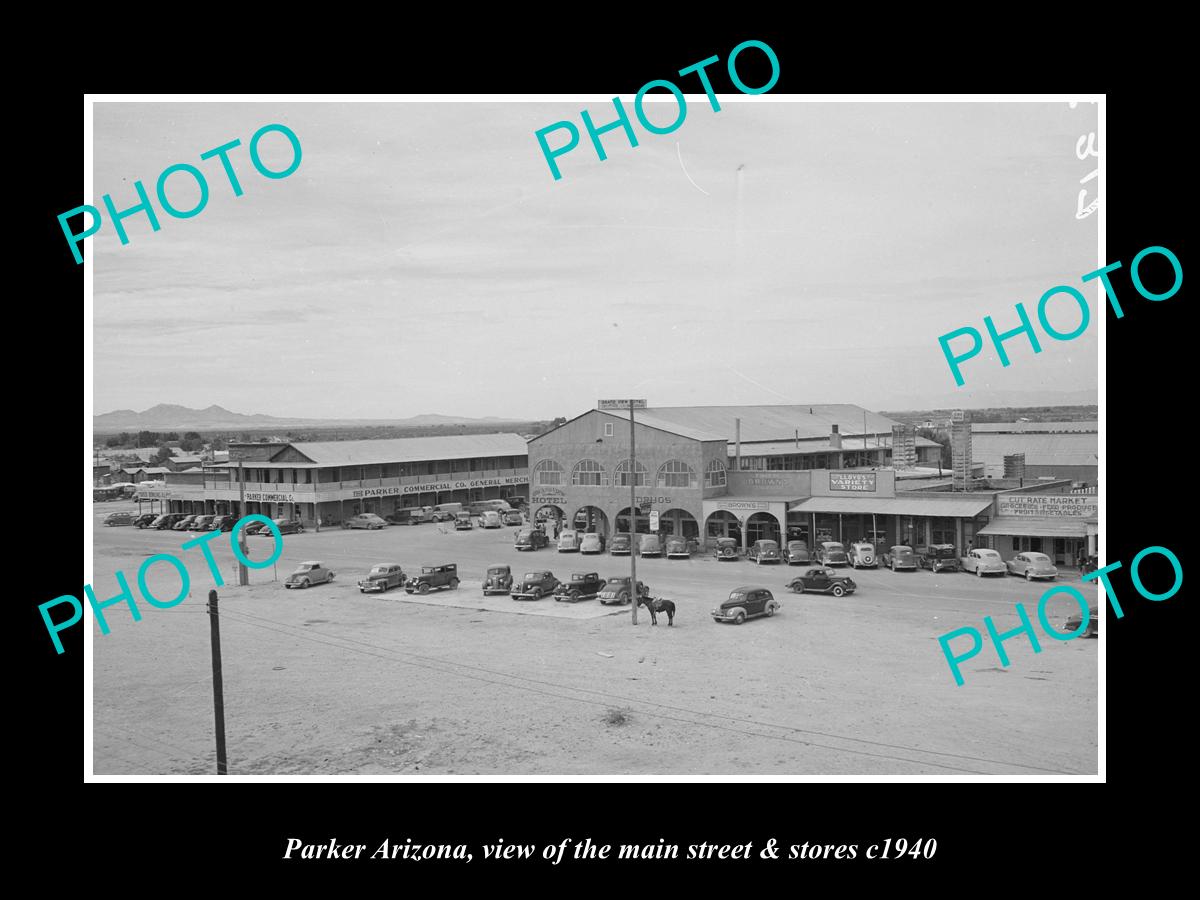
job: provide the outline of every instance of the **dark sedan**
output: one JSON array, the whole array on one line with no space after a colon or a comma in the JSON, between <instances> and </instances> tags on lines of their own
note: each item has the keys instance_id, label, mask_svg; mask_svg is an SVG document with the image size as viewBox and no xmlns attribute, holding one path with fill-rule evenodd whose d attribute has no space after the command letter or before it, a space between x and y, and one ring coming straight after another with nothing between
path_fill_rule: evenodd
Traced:
<instances>
[{"instance_id":1,"label":"dark sedan","mask_svg":"<svg viewBox=\"0 0 1200 900\"><path fill-rule=\"evenodd\" d=\"M794 592L801 593L820 593L831 594L837 597L852 593L856 590L856 584L850 577L839 575L832 569L821 567L815 567L808 570L790 581L786 586Z\"/></svg>"}]
</instances>

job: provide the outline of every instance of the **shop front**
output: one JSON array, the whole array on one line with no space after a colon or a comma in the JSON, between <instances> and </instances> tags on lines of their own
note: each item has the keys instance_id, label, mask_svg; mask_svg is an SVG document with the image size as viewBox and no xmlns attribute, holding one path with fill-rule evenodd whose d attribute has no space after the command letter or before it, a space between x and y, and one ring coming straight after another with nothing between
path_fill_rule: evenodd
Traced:
<instances>
[{"instance_id":1,"label":"shop front","mask_svg":"<svg viewBox=\"0 0 1200 900\"><path fill-rule=\"evenodd\" d=\"M992 499L990 494L935 493L915 492L908 495L901 493L894 497L865 497L835 496L813 497L789 507L789 516L808 516L815 542L838 541L847 545L860 541L868 541L879 547L898 545L914 547L951 543L962 553L973 542L978 531L986 522Z\"/></svg>"},{"instance_id":2,"label":"shop front","mask_svg":"<svg viewBox=\"0 0 1200 900\"><path fill-rule=\"evenodd\" d=\"M1028 551L1046 553L1056 566L1075 567L1088 557L1098 555L1098 496L1011 492L998 495L995 502L995 516L980 533L981 537L1006 560L1018 553Z\"/></svg>"}]
</instances>

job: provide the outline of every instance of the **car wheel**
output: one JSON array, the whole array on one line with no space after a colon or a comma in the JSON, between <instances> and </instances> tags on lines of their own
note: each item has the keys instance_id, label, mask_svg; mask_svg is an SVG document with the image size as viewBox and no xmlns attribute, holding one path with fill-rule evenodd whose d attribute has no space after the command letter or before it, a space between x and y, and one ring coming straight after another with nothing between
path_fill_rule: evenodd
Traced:
<instances>
[{"instance_id":1,"label":"car wheel","mask_svg":"<svg viewBox=\"0 0 1200 900\"><path fill-rule=\"evenodd\" d=\"M452 578L449 583L449 587L452 589L457 589L459 585L459 580L456 578Z\"/></svg>"},{"instance_id":2,"label":"car wheel","mask_svg":"<svg viewBox=\"0 0 1200 900\"><path fill-rule=\"evenodd\" d=\"M622 592L618 597L618 601L620 605L624 605L629 603L629 596L627 592Z\"/></svg>"},{"instance_id":3,"label":"car wheel","mask_svg":"<svg viewBox=\"0 0 1200 900\"><path fill-rule=\"evenodd\" d=\"M746 616L744 612L739 611L735 617L734 622L735 624L740 625L744 623Z\"/></svg>"},{"instance_id":4,"label":"car wheel","mask_svg":"<svg viewBox=\"0 0 1200 900\"><path fill-rule=\"evenodd\" d=\"M312 583L306 578L301 580L300 584L301 588L308 589Z\"/></svg>"},{"instance_id":5,"label":"car wheel","mask_svg":"<svg viewBox=\"0 0 1200 900\"><path fill-rule=\"evenodd\" d=\"M773 617L776 607L772 604L768 604L765 611L765 615L768 617Z\"/></svg>"},{"instance_id":6,"label":"car wheel","mask_svg":"<svg viewBox=\"0 0 1200 900\"><path fill-rule=\"evenodd\" d=\"M572 589L568 595L569 599L573 602L579 601L581 597L580 591L576 589Z\"/></svg>"},{"instance_id":7,"label":"car wheel","mask_svg":"<svg viewBox=\"0 0 1200 900\"><path fill-rule=\"evenodd\" d=\"M420 583L417 589L419 594L426 594L430 591L430 587L428 583Z\"/></svg>"},{"instance_id":8,"label":"car wheel","mask_svg":"<svg viewBox=\"0 0 1200 900\"><path fill-rule=\"evenodd\" d=\"M1028 581L1026 582L1030 582L1034 579L1032 579L1032 575L1030 570L1026 570L1025 575L1025 579Z\"/></svg>"},{"instance_id":9,"label":"car wheel","mask_svg":"<svg viewBox=\"0 0 1200 900\"><path fill-rule=\"evenodd\" d=\"M733 549L726 547L722 552L722 556L726 558L732 558L734 554Z\"/></svg>"},{"instance_id":10,"label":"car wheel","mask_svg":"<svg viewBox=\"0 0 1200 900\"><path fill-rule=\"evenodd\" d=\"M841 585L834 585L831 591L834 597L840 597L844 595L845 591L844 587Z\"/></svg>"},{"instance_id":11,"label":"car wheel","mask_svg":"<svg viewBox=\"0 0 1200 900\"><path fill-rule=\"evenodd\" d=\"M540 600L543 596L541 588L534 588L531 592L532 599L536 600Z\"/></svg>"}]
</instances>

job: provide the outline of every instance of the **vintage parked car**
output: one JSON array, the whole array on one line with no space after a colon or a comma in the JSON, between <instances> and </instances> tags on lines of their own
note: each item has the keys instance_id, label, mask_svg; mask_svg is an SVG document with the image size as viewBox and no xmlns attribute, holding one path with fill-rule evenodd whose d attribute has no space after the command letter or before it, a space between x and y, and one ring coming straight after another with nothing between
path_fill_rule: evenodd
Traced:
<instances>
[{"instance_id":1,"label":"vintage parked car","mask_svg":"<svg viewBox=\"0 0 1200 900\"><path fill-rule=\"evenodd\" d=\"M360 593L373 592L384 592L394 587L404 587L407 577L399 564L375 564L366 577L358 582Z\"/></svg>"},{"instance_id":2,"label":"vintage parked car","mask_svg":"<svg viewBox=\"0 0 1200 900\"><path fill-rule=\"evenodd\" d=\"M589 573L572 573L569 581L560 583L555 590L555 601L567 600L573 602L594 597L605 587L606 581L594 572Z\"/></svg>"},{"instance_id":3,"label":"vintage parked car","mask_svg":"<svg viewBox=\"0 0 1200 900\"><path fill-rule=\"evenodd\" d=\"M602 553L605 548L605 543L604 536L597 533L585 533L580 537L579 552L582 554L595 554Z\"/></svg>"},{"instance_id":4,"label":"vintage parked car","mask_svg":"<svg viewBox=\"0 0 1200 900\"><path fill-rule=\"evenodd\" d=\"M721 537L716 539L716 544L714 550L714 556L719 560L732 560L738 558L740 554L739 543L737 539L729 537Z\"/></svg>"},{"instance_id":5,"label":"vintage parked car","mask_svg":"<svg viewBox=\"0 0 1200 900\"><path fill-rule=\"evenodd\" d=\"M726 600L718 607L712 610L711 614L715 622L732 622L740 625L748 618L763 616L771 617L782 606L769 589L759 587L744 586L734 589Z\"/></svg>"},{"instance_id":6,"label":"vintage parked car","mask_svg":"<svg viewBox=\"0 0 1200 900\"><path fill-rule=\"evenodd\" d=\"M675 558L691 558L691 545L687 538L673 535L667 537L665 544L665 555L668 559Z\"/></svg>"},{"instance_id":7,"label":"vintage parked car","mask_svg":"<svg viewBox=\"0 0 1200 900\"><path fill-rule=\"evenodd\" d=\"M211 523L208 530L224 532L231 532L237 521L236 517L232 515L217 515Z\"/></svg>"},{"instance_id":8,"label":"vintage parked car","mask_svg":"<svg viewBox=\"0 0 1200 900\"><path fill-rule=\"evenodd\" d=\"M656 534L641 534L639 542L639 555L643 557L662 557L662 542L660 536Z\"/></svg>"},{"instance_id":9,"label":"vintage parked car","mask_svg":"<svg viewBox=\"0 0 1200 900\"><path fill-rule=\"evenodd\" d=\"M784 555L784 560L788 565L803 564L807 564L812 562L811 554L806 542L801 540L792 540L787 543Z\"/></svg>"},{"instance_id":10,"label":"vintage parked car","mask_svg":"<svg viewBox=\"0 0 1200 900\"><path fill-rule=\"evenodd\" d=\"M548 539L544 532L536 528L531 529L523 529L515 534L514 545L516 550L527 550L531 551L539 549L548 545Z\"/></svg>"},{"instance_id":11,"label":"vintage parked car","mask_svg":"<svg viewBox=\"0 0 1200 900\"><path fill-rule=\"evenodd\" d=\"M135 520L134 514L126 512L115 512L107 515L103 520L103 524L107 526L120 526L133 525Z\"/></svg>"},{"instance_id":12,"label":"vintage parked car","mask_svg":"<svg viewBox=\"0 0 1200 900\"><path fill-rule=\"evenodd\" d=\"M258 521L257 520L249 523L243 530L243 534L247 535L251 535L263 533L269 533L269 530L264 522Z\"/></svg>"},{"instance_id":13,"label":"vintage parked car","mask_svg":"<svg viewBox=\"0 0 1200 900\"><path fill-rule=\"evenodd\" d=\"M373 513L361 513L352 517L343 523L342 528L375 530L385 528L388 523L381 517Z\"/></svg>"},{"instance_id":14,"label":"vintage parked car","mask_svg":"<svg viewBox=\"0 0 1200 900\"><path fill-rule=\"evenodd\" d=\"M514 583L511 593L512 599L520 599L539 600L545 596L553 594L559 585L558 579L547 569L525 573L519 582Z\"/></svg>"},{"instance_id":15,"label":"vintage parked car","mask_svg":"<svg viewBox=\"0 0 1200 900\"><path fill-rule=\"evenodd\" d=\"M463 511L455 514L454 521L454 527L456 531L467 530L473 530L473 525L471 513Z\"/></svg>"},{"instance_id":16,"label":"vintage parked car","mask_svg":"<svg viewBox=\"0 0 1200 900\"><path fill-rule=\"evenodd\" d=\"M137 527L143 529L151 526L154 521L158 518L158 514L149 513L143 514L134 519L132 524Z\"/></svg>"},{"instance_id":17,"label":"vintage parked car","mask_svg":"<svg viewBox=\"0 0 1200 900\"><path fill-rule=\"evenodd\" d=\"M1008 574L1023 575L1027 581L1042 578L1053 580L1057 578L1058 570L1046 554L1037 552L1020 552L1006 562Z\"/></svg>"},{"instance_id":18,"label":"vintage parked car","mask_svg":"<svg viewBox=\"0 0 1200 900\"><path fill-rule=\"evenodd\" d=\"M849 564L848 556L843 545L839 542L826 541L821 543L817 552L817 561L825 566L840 566Z\"/></svg>"},{"instance_id":19,"label":"vintage parked car","mask_svg":"<svg viewBox=\"0 0 1200 900\"><path fill-rule=\"evenodd\" d=\"M994 574L1005 575L1007 570L1004 562L997 551L989 549L973 549L959 561L963 572L974 572L978 577L982 577L986 574Z\"/></svg>"},{"instance_id":20,"label":"vintage parked car","mask_svg":"<svg viewBox=\"0 0 1200 900\"><path fill-rule=\"evenodd\" d=\"M961 567L954 545L948 544L935 544L928 547L919 547L916 552L920 568L929 568L932 572L947 571L959 571Z\"/></svg>"},{"instance_id":21,"label":"vintage parked car","mask_svg":"<svg viewBox=\"0 0 1200 900\"><path fill-rule=\"evenodd\" d=\"M288 534L298 534L304 531L303 522L299 519L290 519L285 517L281 517L273 520L281 535Z\"/></svg>"},{"instance_id":22,"label":"vintage parked car","mask_svg":"<svg viewBox=\"0 0 1200 900\"><path fill-rule=\"evenodd\" d=\"M857 569L861 567L866 568L875 568L879 565L874 545L868 542L854 542L848 554L849 562L852 568Z\"/></svg>"},{"instance_id":23,"label":"vintage parked car","mask_svg":"<svg viewBox=\"0 0 1200 900\"><path fill-rule=\"evenodd\" d=\"M177 522L184 518L184 514L174 513L160 515L150 526L151 527L160 530L172 529Z\"/></svg>"},{"instance_id":24,"label":"vintage parked car","mask_svg":"<svg viewBox=\"0 0 1200 900\"><path fill-rule=\"evenodd\" d=\"M524 519L522 514L519 510L513 509L509 509L500 514L502 523L507 526L520 526L524 524Z\"/></svg>"},{"instance_id":25,"label":"vintage parked car","mask_svg":"<svg viewBox=\"0 0 1200 900\"><path fill-rule=\"evenodd\" d=\"M781 562L780 548L775 540L756 540L747 553L747 559L752 560L759 566L764 562L777 564Z\"/></svg>"},{"instance_id":26,"label":"vintage parked car","mask_svg":"<svg viewBox=\"0 0 1200 900\"><path fill-rule=\"evenodd\" d=\"M483 596L494 594L507 594L512 589L513 581L510 565L494 565L488 567L482 586Z\"/></svg>"},{"instance_id":27,"label":"vintage parked car","mask_svg":"<svg viewBox=\"0 0 1200 900\"><path fill-rule=\"evenodd\" d=\"M580 549L580 533L574 530L563 530L558 537L557 548L557 552L578 552Z\"/></svg>"},{"instance_id":28,"label":"vintage parked car","mask_svg":"<svg viewBox=\"0 0 1200 900\"><path fill-rule=\"evenodd\" d=\"M405 593L414 593L425 594L434 588L458 589L457 564L444 564L435 566L422 566L420 574L410 577L405 585Z\"/></svg>"},{"instance_id":29,"label":"vintage parked car","mask_svg":"<svg viewBox=\"0 0 1200 900\"><path fill-rule=\"evenodd\" d=\"M216 517L215 515L200 515L195 518L191 525L191 530L198 531L205 531L210 530L209 526Z\"/></svg>"},{"instance_id":30,"label":"vintage parked car","mask_svg":"<svg viewBox=\"0 0 1200 900\"><path fill-rule=\"evenodd\" d=\"M193 514L191 515L185 515L179 519L171 526L172 530L189 530L198 516Z\"/></svg>"},{"instance_id":31,"label":"vintage parked car","mask_svg":"<svg viewBox=\"0 0 1200 900\"><path fill-rule=\"evenodd\" d=\"M856 583L848 576L838 575L834 570L822 567L814 567L793 579L786 586L794 592L801 593L807 592L832 594L837 597L852 593L856 590Z\"/></svg>"},{"instance_id":32,"label":"vintage parked car","mask_svg":"<svg viewBox=\"0 0 1200 900\"><path fill-rule=\"evenodd\" d=\"M1098 609L1095 607L1089 607L1089 619L1087 627L1080 637L1098 637ZM1078 629L1081 624L1081 614L1077 612L1069 617L1066 621L1065 626L1065 631L1069 633Z\"/></svg>"},{"instance_id":33,"label":"vintage parked car","mask_svg":"<svg viewBox=\"0 0 1200 900\"><path fill-rule=\"evenodd\" d=\"M614 535L610 547L609 551L611 555L631 555L632 541L630 534L625 533L619 533Z\"/></svg>"},{"instance_id":34,"label":"vintage parked car","mask_svg":"<svg viewBox=\"0 0 1200 900\"><path fill-rule=\"evenodd\" d=\"M479 517L480 527L486 529L503 527L500 512L493 510L484 510Z\"/></svg>"},{"instance_id":35,"label":"vintage parked car","mask_svg":"<svg viewBox=\"0 0 1200 900\"><path fill-rule=\"evenodd\" d=\"M911 570L916 570L918 566L916 557L911 547L904 545L894 545L881 556L883 566L889 568L894 572L904 569Z\"/></svg>"},{"instance_id":36,"label":"vintage parked car","mask_svg":"<svg viewBox=\"0 0 1200 900\"><path fill-rule=\"evenodd\" d=\"M288 576L284 583L285 588L307 588L314 584L327 583L333 580L335 573L318 561L307 561L300 564L294 572Z\"/></svg>"},{"instance_id":37,"label":"vintage parked car","mask_svg":"<svg viewBox=\"0 0 1200 900\"><path fill-rule=\"evenodd\" d=\"M630 602L630 576L624 576L608 579L598 595L601 604L605 605L614 604L624 605ZM640 596L649 597L650 591L647 585L638 580L637 589Z\"/></svg>"}]
</instances>

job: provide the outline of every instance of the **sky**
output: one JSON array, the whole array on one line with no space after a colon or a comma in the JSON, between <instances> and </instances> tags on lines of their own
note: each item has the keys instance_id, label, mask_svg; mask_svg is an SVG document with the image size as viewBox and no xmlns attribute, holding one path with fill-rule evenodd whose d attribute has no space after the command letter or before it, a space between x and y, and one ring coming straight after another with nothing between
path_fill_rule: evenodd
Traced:
<instances>
[{"instance_id":1,"label":"sky","mask_svg":"<svg viewBox=\"0 0 1200 900\"><path fill-rule=\"evenodd\" d=\"M1093 394L1097 383L1097 282L1083 286L1079 276L1098 267L1096 216L1076 219L1078 184L1095 166L1075 156L1079 136L1096 131L1096 105L1056 103L821 103L723 96L715 113L703 94L688 97L686 120L672 135L650 135L629 112L640 145L632 148L620 129L602 136L609 159L598 161L579 116L585 107L598 125L615 118L611 101L488 103L96 103L94 115L94 206L109 192L118 210L136 204L135 179L153 196L158 174L175 162L196 165L209 182L209 204L191 219L170 218L154 201L162 229L154 233L143 214L124 220L130 243L122 246L109 222L85 246L94 256L94 412L145 408L162 402L291 417L392 419L427 413L539 419L580 414L601 398L645 397L651 406L852 402L875 410L982 404L1000 397L1035 404L1049 392ZM1002 331L1017 325L1017 301L1035 318L1038 298L1060 283L1082 289L1094 313L1088 331L1069 343L1046 339L1036 356L1024 337L1006 343L1012 365L1002 368L990 346L963 367L966 386L957 388L936 339L991 314ZM289 126L303 146L300 167L287 178L267 179L253 169L247 150L252 133L271 122ZM557 160L564 177L554 181L533 133L562 119L576 123L582 142ZM217 159L200 161L200 154L236 138L243 144L229 153L245 194L235 197ZM286 138L274 132L260 143L264 164L282 170L292 158ZM185 173L168 180L168 198L180 210L194 206L199 191ZM1079 324L1079 311L1059 300L1049 318L1062 332ZM666 125L677 111L671 99L646 105L652 120Z\"/></svg>"}]
</instances>

